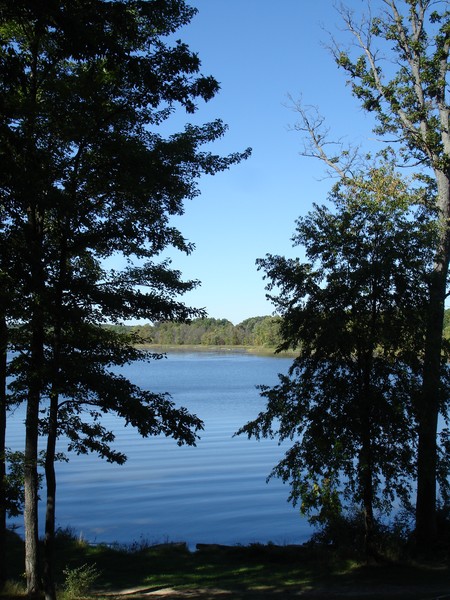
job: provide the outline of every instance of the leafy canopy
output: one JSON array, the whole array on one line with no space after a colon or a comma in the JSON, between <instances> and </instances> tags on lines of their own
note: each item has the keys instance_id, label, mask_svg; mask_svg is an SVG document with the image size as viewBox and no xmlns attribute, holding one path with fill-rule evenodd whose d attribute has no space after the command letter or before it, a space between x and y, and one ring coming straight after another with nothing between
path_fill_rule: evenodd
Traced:
<instances>
[{"instance_id":1,"label":"leafy canopy","mask_svg":"<svg viewBox=\"0 0 450 600\"><path fill-rule=\"evenodd\" d=\"M432 245L436 232L434 216L421 192L411 192L404 181L389 166L372 170L368 179L342 180L329 196L333 207L315 205L313 211L297 221L294 244L304 249L306 260L269 255L257 262L268 278L269 297L282 317L280 349L295 348L299 354L286 375L279 375L279 383L273 387L261 386L261 394L267 401L266 409L239 431L251 437L272 437L292 444L271 475L280 477L291 485L290 500L314 519L324 522L347 506L355 504L369 512L374 508L390 512L396 496L408 506L412 479L415 472L416 433L415 400L420 390L424 332L424 307L427 301L427 270L432 260Z\"/></svg>"}]
</instances>

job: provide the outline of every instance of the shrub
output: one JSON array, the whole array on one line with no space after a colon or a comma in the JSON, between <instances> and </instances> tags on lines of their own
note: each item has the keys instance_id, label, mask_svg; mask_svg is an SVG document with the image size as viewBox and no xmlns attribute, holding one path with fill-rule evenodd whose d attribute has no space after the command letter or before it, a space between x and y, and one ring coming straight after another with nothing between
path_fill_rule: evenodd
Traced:
<instances>
[{"instance_id":1,"label":"shrub","mask_svg":"<svg viewBox=\"0 0 450 600\"><path fill-rule=\"evenodd\" d=\"M64 595L68 599L81 597L85 595L99 577L100 573L97 569L95 564L91 565L86 563L81 566L73 569L66 568L63 572L65 576Z\"/></svg>"}]
</instances>

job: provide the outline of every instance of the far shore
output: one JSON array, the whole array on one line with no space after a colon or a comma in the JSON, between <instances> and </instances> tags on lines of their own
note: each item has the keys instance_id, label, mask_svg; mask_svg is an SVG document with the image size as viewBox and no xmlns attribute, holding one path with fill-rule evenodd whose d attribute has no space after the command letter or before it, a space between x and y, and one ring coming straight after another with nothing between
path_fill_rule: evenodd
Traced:
<instances>
[{"instance_id":1,"label":"far shore","mask_svg":"<svg viewBox=\"0 0 450 600\"><path fill-rule=\"evenodd\" d=\"M252 346L228 345L190 345L186 344L180 345L174 344L170 345L139 344L136 347L141 349L164 353L171 352L211 352L224 353L249 354L263 356L271 356L275 358L292 358L296 356L296 352L292 350L276 353L275 348Z\"/></svg>"}]
</instances>

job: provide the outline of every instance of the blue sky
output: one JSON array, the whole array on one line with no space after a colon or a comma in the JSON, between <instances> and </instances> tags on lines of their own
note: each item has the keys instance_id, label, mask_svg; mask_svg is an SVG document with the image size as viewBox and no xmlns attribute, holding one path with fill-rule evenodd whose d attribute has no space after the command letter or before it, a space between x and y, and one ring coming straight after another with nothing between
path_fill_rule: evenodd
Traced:
<instances>
[{"instance_id":1,"label":"blue sky","mask_svg":"<svg viewBox=\"0 0 450 600\"><path fill-rule=\"evenodd\" d=\"M228 319L236 324L249 317L271 314L274 308L265 298L265 283L254 262L268 253L292 256L302 251L292 248L291 240L296 218L307 213L313 202L324 203L333 181L325 178L325 168L319 161L301 156L302 138L300 133L288 130L298 118L289 106L288 94L318 107L326 118L334 138L345 136L349 143L373 144L372 121L359 107L345 83L345 73L337 69L329 52L323 45L329 38L327 30L344 42L348 41L332 0L282 0L276 4L271 0L189 0L199 11L189 25L179 31L176 37L187 43L201 57L203 74L211 74L220 82L221 91L211 102L199 105L194 121L200 124L220 117L229 127L226 136L212 146L211 151L224 154L252 147L252 157L222 174L200 179L200 196L186 203L185 214L174 221L182 232L197 248L189 257L170 252L174 267L181 270L185 279L199 279L203 284L183 298L188 305L205 308L211 317ZM177 113L169 126L180 129L188 120L186 115ZM348 0L347 5L364 12L367 0Z\"/></svg>"}]
</instances>

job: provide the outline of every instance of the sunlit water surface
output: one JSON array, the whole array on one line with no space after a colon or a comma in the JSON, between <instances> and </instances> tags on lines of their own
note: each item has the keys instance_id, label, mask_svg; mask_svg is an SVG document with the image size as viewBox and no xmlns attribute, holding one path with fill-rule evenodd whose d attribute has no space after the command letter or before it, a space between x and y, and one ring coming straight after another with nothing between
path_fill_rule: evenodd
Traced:
<instances>
[{"instance_id":1,"label":"sunlit water surface","mask_svg":"<svg viewBox=\"0 0 450 600\"><path fill-rule=\"evenodd\" d=\"M290 489L275 478L266 483L267 475L283 454L283 450L272 440L250 441L244 436L232 437L239 427L256 416L264 407L264 402L255 386L259 384L276 384L278 372L286 372L291 361L284 358L263 357L236 353L203 353L173 352L164 359L147 363L136 363L126 368L125 374L140 387L157 392L168 391L177 405L186 407L204 421L205 428L196 447L178 447L174 441L163 437L144 439L114 416L106 416L103 421L116 435L115 447L126 453L128 459L124 466L112 465L93 455L83 456L70 455L70 463L57 463L57 525L70 528L89 542L111 542L128 543L142 539L154 543L169 541L186 541L191 548L197 543L242 544L272 542L279 544L304 542L311 534L311 529L296 509L286 501ZM7 445L14 449L23 449L23 407L9 419ZM66 450L61 440L59 451ZM23 529L23 523L18 519L17 524Z\"/></svg>"}]
</instances>

